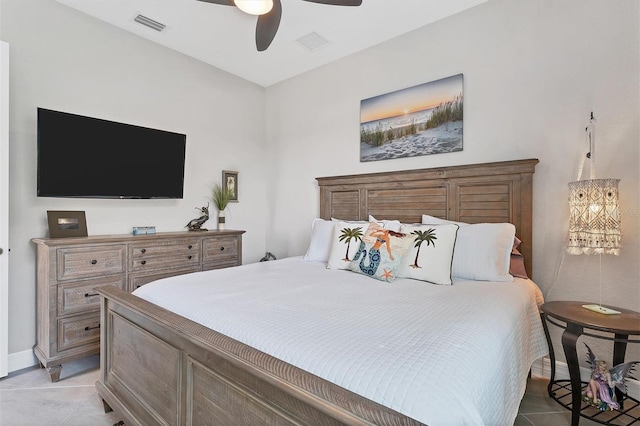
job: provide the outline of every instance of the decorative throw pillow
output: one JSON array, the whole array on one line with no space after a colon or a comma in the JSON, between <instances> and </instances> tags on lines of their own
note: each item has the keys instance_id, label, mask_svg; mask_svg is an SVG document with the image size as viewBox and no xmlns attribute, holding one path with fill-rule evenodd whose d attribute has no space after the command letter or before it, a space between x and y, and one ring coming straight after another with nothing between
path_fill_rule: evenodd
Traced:
<instances>
[{"instance_id":1,"label":"decorative throw pillow","mask_svg":"<svg viewBox=\"0 0 640 426\"><path fill-rule=\"evenodd\" d=\"M386 229L373 222L369 226L359 245L358 249L354 255L349 267L350 270L381 280L389 282L394 280L400 267L411 244L412 240L405 234Z\"/></svg>"},{"instance_id":2,"label":"decorative throw pillow","mask_svg":"<svg viewBox=\"0 0 640 426\"><path fill-rule=\"evenodd\" d=\"M459 226L454 224L445 224L441 225L403 225L401 232L411 239L412 244L398 272L398 277L411 278L441 285L452 285L452 265L455 245Z\"/></svg>"},{"instance_id":3,"label":"decorative throw pillow","mask_svg":"<svg viewBox=\"0 0 640 426\"><path fill-rule=\"evenodd\" d=\"M327 262L329 258L333 234L335 223L329 220L325 220L317 218L312 221L312 230L310 243L307 251L303 259L307 261L316 261Z\"/></svg>"},{"instance_id":4,"label":"decorative throw pillow","mask_svg":"<svg viewBox=\"0 0 640 426\"><path fill-rule=\"evenodd\" d=\"M354 256L365 233L370 225L368 222L358 222L334 221L330 252L327 264L327 269L349 269L350 263Z\"/></svg>"},{"instance_id":5,"label":"decorative throw pillow","mask_svg":"<svg viewBox=\"0 0 640 426\"><path fill-rule=\"evenodd\" d=\"M483 281L493 281L508 282L513 281L513 277L509 272L511 255L515 237L515 225L508 223L489 223L467 224L460 222L454 222L426 215L422 215L423 223L430 224L455 223L460 225L453 257L452 275L454 278Z\"/></svg>"}]
</instances>

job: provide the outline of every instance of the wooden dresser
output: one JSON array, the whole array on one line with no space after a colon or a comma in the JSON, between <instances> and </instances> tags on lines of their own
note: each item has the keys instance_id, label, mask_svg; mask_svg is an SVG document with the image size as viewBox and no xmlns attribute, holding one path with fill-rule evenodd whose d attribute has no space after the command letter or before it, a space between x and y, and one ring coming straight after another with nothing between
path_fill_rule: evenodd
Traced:
<instances>
[{"instance_id":1,"label":"wooden dresser","mask_svg":"<svg viewBox=\"0 0 640 426\"><path fill-rule=\"evenodd\" d=\"M242 234L246 231L226 230L220 231L183 232L160 233L151 235L115 235L49 239L39 238L31 239L37 248L37 341L34 351L40 362L48 371L52 382L59 380L62 363L99 353L100 349L100 297L95 290L99 286L112 285L130 292L147 283L161 278L199 271L242 265Z\"/></svg>"}]
</instances>

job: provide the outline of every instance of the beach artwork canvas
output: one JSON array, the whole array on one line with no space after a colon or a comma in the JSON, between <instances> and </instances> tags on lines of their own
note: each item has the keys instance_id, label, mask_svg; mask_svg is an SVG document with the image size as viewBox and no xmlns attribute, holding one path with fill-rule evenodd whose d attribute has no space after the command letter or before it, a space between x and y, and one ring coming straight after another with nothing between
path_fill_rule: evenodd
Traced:
<instances>
[{"instance_id":1,"label":"beach artwork canvas","mask_svg":"<svg viewBox=\"0 0 640 426\"><path fill-rule=\"evenodd\" d=\"M361 101L360 145L360 161L365 162L460 151L463 149L463 73L367 99Z\"/></svg>"}]
</instances>

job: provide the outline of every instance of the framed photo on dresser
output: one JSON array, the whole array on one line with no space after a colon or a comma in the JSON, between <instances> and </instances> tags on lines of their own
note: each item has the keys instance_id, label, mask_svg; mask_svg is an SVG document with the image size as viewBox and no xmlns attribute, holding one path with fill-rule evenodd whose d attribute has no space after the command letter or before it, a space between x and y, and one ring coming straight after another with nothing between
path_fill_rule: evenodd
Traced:
<instances>
[{"instance_id":1,"label":"framed photo on dresser","mask_svg":"<svg viewBox=\"0 0 640 426\"><path fill-rule=\"evenodd\" d=\"M47 211L49 234L49 238L82 237L86 237L87 235L86 216L84 211Z\"/></svg>"}]
</instances>

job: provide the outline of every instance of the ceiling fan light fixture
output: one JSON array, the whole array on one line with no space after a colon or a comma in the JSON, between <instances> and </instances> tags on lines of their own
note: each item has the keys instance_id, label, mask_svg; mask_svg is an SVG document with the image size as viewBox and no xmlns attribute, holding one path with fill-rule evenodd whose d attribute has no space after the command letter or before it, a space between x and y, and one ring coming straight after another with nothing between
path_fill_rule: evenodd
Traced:
<instances>
[{"instance_id":1,"label":"ceiling fan light fixture","mask_svg":"<svg viewBox=\"0 0 640 426\"><path fill-rule=\"evenodd\" d=\"M254 15L263 15L269 12L273 7L273 0L234 0L235 5L241 10L246 13Z\"/></svg>"}]
</instances>

